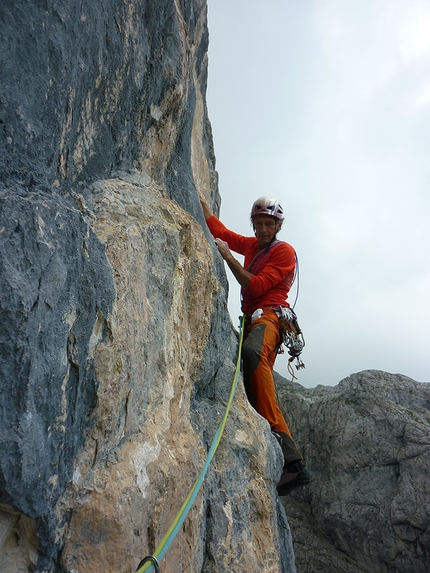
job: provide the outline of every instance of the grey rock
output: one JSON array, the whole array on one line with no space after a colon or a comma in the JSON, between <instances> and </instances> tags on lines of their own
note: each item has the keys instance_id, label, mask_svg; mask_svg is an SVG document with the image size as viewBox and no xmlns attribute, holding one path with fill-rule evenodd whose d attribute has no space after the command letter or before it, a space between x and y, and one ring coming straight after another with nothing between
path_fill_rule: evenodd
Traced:
<instances>
[{"instance_id":1,"label":"grey rock","mask_svg":"<svg viewBox=\"0 0 430 573\"><path fill-rule=\"evenodd\" d=\"M299 573L332 570L333 559L345 556L343 570L400 573L424 573L429 571L430 480L430 384L416 382L405 376L372 370L354 374L340 382L338 386L307 389L278 378L279 391L298 441L303 448L313 475L312 485L283 503L291 520L297 556ZM324 539L319 545L325 555L324 563L317 569L313 568L315 556L309 541L309 522L317 532L316 538ZM330 544L333 552L330 558Z\"/></svg>"},{"instance_id":2,"label":"grey rock","mask_svg":"<svg viewBox=\"0 0 430 573\"><path fill-rule=\"evenodd\" d=\"M220 204L211 131L205 100L207 73L207 8L205 0L134 0L119 2L113 0L38 2L3 0L0 11L0 294L0 570L15 573L33 570L39 573L115 571L134 572L142 557L154 552L176 515L203 466L226 407L232 381L237 347L226 307L228 286L223 263L204 223L198 192L204 195L216 211ZM281 453L265 421L250 408L240 381L221 443L194 504L162 564L163 571L295 573L291 531L275 488L281 467Z\"/></svg>"},{"instance_id":3,"label":"grey rock","mask_svg":"<svg viewBox=\"0 0 430 573\"><path fill-rule=\"evenodd\" d=\"M2 501L18 507L26 516L39 519L39 542L42 547L54 543L52 526L55 521L54 510L56 502L73 472L73 460L84 441L84 429L96 398L93 346L97 337L101 340L106 336L105 318L110 311L114 296L113 282L103 249L82 213L67 200L56 195L47 197L40 193L29 193L26 197L1 191L0 196L0 338L1 406L0 481Z\"/></svg>"}]
</instances>

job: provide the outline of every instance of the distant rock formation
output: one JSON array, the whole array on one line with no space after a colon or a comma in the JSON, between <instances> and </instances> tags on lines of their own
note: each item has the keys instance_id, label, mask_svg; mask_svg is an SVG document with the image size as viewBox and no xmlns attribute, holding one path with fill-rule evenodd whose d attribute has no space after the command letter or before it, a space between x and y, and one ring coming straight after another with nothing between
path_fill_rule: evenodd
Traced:
<instances>
[{"instance_id":1,"label":"distant rock formation","mask_svg":"<svg viewBox=\"0 0 430 573\"><path fill-rule=\"evenodd\" d=\"M205 1L92 0L47 2L1 1L0 91L0 572L134 572L141 558L155 551L198 476L225 409L234 372L237 343L226 309L227 283L222 262L205 229L197 191L203 194L216 210L220 202L211 133L205 102L208 33ZM290 529L274 486L281 471L281 452L265 421L252 410L240 385L219 449L193 507L162 564L163 572L295 573Z\"/></svg>"},{"instance_id":2,"label":"distant rock formation","mask_svg":"<svg viewBox=\"0 0 430 573\"><path fill-rule=\"evenodd\" d=\"M361 572L384 573L428 573L430 569L430 384L416 382L404 376L369 370L352 375L333 387L319 387L307 389L278 378L278 386L283 405L300 444L307 456L313 475L313 483L304 490L283 500L292 528L298 573L357 573Z\"/></svg>"}]
</instances>

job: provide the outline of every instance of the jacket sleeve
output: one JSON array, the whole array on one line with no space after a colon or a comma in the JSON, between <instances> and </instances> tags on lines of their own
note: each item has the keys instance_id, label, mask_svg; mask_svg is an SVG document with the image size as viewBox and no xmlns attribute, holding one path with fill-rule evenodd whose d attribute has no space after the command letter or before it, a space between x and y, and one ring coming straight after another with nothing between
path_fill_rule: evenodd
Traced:
<instances>
[{"instance_id":1,"label":"jacket sleeve","mask_svg":"<svg viewBox=\"0 0 430 573\"><path fill-rule=\"evenodd\" d=\"M239 254L244 255L244 243L247 238L230 230L214 215L205 220L211 233L214 238L220 238L228 244L229 248Z\"/></svg>"},{"instance_id":2,"label":"jacket sleeve","mask_svg":"<svg viewBox=\"0 0 430 573\"><path fill-rule=\"evenodd\" d=\"M247 289L247 294L253 298L256 298L271 290L274 287L282 283L290 287L294 276L294 272L296 261L295 252L292 246L287 243L282 242L275 248L271 252L270 257L264 266L257 274L252 277Z\"/></svg>"}]
</instances>

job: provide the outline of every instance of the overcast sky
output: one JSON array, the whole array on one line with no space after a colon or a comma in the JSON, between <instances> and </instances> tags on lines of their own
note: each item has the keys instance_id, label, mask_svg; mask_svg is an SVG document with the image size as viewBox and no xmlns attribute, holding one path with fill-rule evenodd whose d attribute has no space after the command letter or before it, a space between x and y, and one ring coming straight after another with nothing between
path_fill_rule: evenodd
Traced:
<instances>
[{"instance_id":1,"label":"overcast sky","mask_svg":"<svg viewBox=\"0 0 430 573\"><path fill-rule=\"evenodd\" d=\"M288 214L279 238L292 244L298 253L300 265L300 292L296 309L306 342L303 358L307 369L298 373L298 382L304 386L333 385L352 373L371 368L406 375L418 381L430 382L430 46L430 1L424 0L231 0L208 0L210 41L209 48L208 110L212 125L222 201L221 219L228 227L242 234L252 234L248 216L253 201L264 194L277 197ZM230 274L230 311L235 324L240 313L239 290ZM279 356L275 369L287 378L286 360Z\"/></svg>"}]
</instances>

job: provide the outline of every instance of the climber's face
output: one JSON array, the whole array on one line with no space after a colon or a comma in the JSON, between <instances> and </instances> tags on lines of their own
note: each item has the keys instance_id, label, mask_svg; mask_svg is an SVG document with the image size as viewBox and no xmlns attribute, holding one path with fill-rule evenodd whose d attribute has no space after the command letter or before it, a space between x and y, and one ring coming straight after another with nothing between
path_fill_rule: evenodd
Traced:
<instances>
[{"instance_id":1,"label":"climber's face","mask_svg":"<svg viewBox=\"0 0 430 573\"><path fill-rule=\"evenodd\" d=\"M258 241L259 247L261 250L270 244L281 227L283 223L279 221L274 217L267 215L260 215L253 218L253 224L255 235Z\"/></svg>"}]
</instances>

